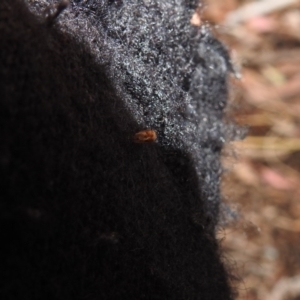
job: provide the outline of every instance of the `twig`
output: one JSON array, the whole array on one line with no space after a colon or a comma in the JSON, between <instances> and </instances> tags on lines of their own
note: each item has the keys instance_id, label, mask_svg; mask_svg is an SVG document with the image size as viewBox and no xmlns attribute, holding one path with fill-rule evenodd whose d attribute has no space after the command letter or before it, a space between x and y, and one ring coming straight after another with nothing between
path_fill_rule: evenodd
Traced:
<instances>
[{"instance_id":1,"label":"twig","mask_svg":"<svg viewBox=\"0 0 300 300\"><path fill-rule=\"evenodd\" d=\"M273 151L279 150L291 152L300 150L300 139L298 138L287 138L271 137L249 136L244 140L242 141L238 141L234 142L235 147L236 147L240 149L249 149L270 150L275 150Z\"/></svg>"},{"instance_id":2,"label":"twig","mask_svg":"<svg viewBox=\"0 0 300 300\"><path fill-rule=\"evenodd\" d=\"M255 2L248 4L247 4L236 10L228 14L224 24L225 26L232 27L236 26L237 24L259 16L274 12L275 11L282 9L290 5L298 2L300 0L262 0L264 1Z\"/></svg>"},{"instance_id":3,"label":"twig","mask_svg":"<svg viewBox=\"0 0 300 300\"><path fill-rule=\"evenodd\" d=\"M300 276L294 276L296 277L288 278L284 278L278 281L278 282L270 293L267 298L267 300L283 300L289 298L287 297L291 297L295 298L300 295Z\"/></svg>"},{"instance_id":4,"label":"twig","mask_svg":"<svg viewBox=\"0 0 300 300\"><path fill-rule=\"evenodd\" d=\"M300 232L300 220L292 220L288 218L282 217L277 217L276 219L276 223L274 223L274 227L282 229L293 232Z\"/></svg>"}]
</instances>

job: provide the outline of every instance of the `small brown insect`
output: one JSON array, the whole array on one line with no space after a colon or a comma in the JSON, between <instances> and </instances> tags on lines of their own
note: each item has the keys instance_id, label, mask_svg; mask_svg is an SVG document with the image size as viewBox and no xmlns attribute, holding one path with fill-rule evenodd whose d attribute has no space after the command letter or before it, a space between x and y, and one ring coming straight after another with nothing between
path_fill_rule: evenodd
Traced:
<instances>
[{"instance_id":1,"label":"small brown insect","mask_svg":"<svg viewBox=\"0 0 300 300\"><path fill-rule=\"evenodd\" d=\"M137 143L152 143L157 139L157 135L155 130L150 129L146 129L138 132L134 135L134 142Z\"/></svg>"}]
</instances>

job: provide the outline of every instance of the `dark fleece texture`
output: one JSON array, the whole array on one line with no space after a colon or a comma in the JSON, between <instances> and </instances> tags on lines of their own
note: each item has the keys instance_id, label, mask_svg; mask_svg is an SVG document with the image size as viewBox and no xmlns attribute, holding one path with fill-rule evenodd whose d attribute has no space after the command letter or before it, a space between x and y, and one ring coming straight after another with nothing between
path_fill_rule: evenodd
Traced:
<instances>
[{"instance_id":1,"label":"dark fleece texture","mask_svg":"<svg viewBox=\"0 0 300 300\"><path fill-rule=\"evenodd\" d=\"M59 16L57 2L48 0L0 0L0 157L1 179L0 233L2 253L0 299L99 299L219 300L232 298L227 274L221 261L219 247L215 237L220 202L219 185L221 170L219 157L226 135L227 128L222 121L227 95L226 78L231 66L225 49L211 34L207 27L195 28L188 23L197 1L179 0L73 0ZM156 142L148 144L137 144L133 142L134 133L144 129L155 129L158 137Z\"/></svg>"}]
</instances>

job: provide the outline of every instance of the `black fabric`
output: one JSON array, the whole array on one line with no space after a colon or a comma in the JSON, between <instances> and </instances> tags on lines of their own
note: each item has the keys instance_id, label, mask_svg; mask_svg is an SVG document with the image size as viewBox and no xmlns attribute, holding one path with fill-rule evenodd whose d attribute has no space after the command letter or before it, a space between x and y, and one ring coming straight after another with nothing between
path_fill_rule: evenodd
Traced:
<instances>
[{"instance_id":1,"label":"black fabric","mask_svg":"<svg viewBox=\"0 0 300 300\"><path fill-rule=\"evenodd\" d=\"M227 128L222 120L227 97L226 79L230 66L226 51L205 26L200 28L192 27L189 22L197 1L153 0L136 1L106 0L75 0L63 11L64 6L52 1L0 0L0 135L1 205L0 209L2 261L1 299L172 299L185 300L232 299L228 276L220 258L219 247L215 237L220 201L219 185L221 170L219 156L226 137ZM154 143L137 144L132 140L136 132L150 128L157 132L157 139Z\"/></svg>"}]
</instances>

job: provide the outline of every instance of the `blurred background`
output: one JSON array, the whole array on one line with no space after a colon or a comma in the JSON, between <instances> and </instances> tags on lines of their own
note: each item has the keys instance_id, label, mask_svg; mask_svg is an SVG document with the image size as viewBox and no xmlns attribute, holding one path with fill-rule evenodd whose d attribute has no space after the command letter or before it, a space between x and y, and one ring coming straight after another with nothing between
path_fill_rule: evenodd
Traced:
<instances>
[{"instance_id":1,"label":"blurred background","mask_svg":"<svg viewBox=\"0 0 300 300\"><path fill-rule=\"evenodd\" d=\"M231 76L231 93L228 113L238 124L248 127L248 135L244 140L230 143L224 152L223 161L226 171L223 177L223 190L224 200L232 209L233 222L228 222L218 234L225 251L226 263L232 266L234 273L238 275L239 282L233 281L239 293L238 299L259 300L293 300L300 299L300 0L262 0L258 1L226 0L205 0L205 3L191 21L195 25L210 23L215 34L228 48L237 70L237 76Z\"/></svg>"}]
</instances>

